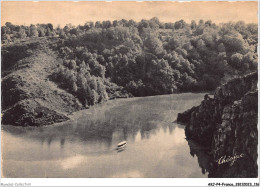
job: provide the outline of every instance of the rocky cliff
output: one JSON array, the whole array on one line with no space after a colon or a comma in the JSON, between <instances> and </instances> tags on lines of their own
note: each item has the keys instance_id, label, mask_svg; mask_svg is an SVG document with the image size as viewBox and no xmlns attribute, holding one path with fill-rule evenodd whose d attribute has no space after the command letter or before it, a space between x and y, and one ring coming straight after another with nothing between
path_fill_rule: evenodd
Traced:
<instances>
[{"instance_id":1,"label":"rocky cliff","mask_svg":"<svg viewBox=\"0 0 260 187\"><path fill-rule=\"evenodd\" d=\"M213 99L206 95L204 99L200 105L178 115L177 121L186 124L185 131L187 139L193 140L204 146L208 147L210 151L210 155L212 159L212 168L209 176L214 177L257 177L258 166L257 165L257 153L258 131L257 132L258 106L257 72L255 72L240 78L233 79L222 86L216 89ZM231 161L219 164L216 161L220 159L230 160L227 158L243 154L242 158L238 158L231 167Z\"/></svg>"},{"instance_id":2,"label":"rocky cliff","mask_svg":"<svg viewBox=\"0 0 260 187\"><path fill-rule=\"evenodd\" d=\"M39 41L41 40L28 43L23 43L2 47L2 82L1 86L2 90L2 106L2 124L22 126L34 126L47 125L68 120L67 114L81 109L82 107L79 101L66 91L61 89L49 79L49 76L54 70L57 65L57 56L53 51L49 49L47 41Z\"/></svg>"}]
</instances>

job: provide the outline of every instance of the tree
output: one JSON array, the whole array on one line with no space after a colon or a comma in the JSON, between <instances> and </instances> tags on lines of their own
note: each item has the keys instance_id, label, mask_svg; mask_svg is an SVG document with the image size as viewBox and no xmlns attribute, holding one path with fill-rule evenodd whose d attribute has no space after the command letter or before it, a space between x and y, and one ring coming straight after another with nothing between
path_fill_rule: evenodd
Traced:
<instances>
[{"instance_id":1,"label":"tree","mask_svg":"<svg viewBox=\"0 0 260 187\"><path fill-rule=\"evenodd\" d=\"M256 56L251 52L249 52L243 56L242 65L243 63L244 67L248 67L246 70L249 68L252 70L256 70L258 65L258 62L257 57L253 57Z\"/></svg>"},{"instance_id":2,"label":"tree","mask_svg":"<svg viewBox=\"0 0 260 187\"><path fill-rule=\"evenodd\" d=\"M35 25L31 25L30 28L30 33L31 35L29 36L34 37L38 37L38 33L37 29Z\"/></svg>"},{"instance_id":3,"label":"tree","mask_svg":"<svg viewBox=\"0 0 260 187\"><path fill-rule=\"evenodd\" d=\"M53 31L53 25L50 23L48 23L47 26L50 30L51 31Z\"/></svg>"},{"instance_id":4,"label":"tree","mask_svg":"<svg viewBox=\"0 0 260 187\"><path fill-rule=\"evenodd\" d=\"M129 21L127 26L130 27L136 27L137 25L137 23L133 20L132 19L130 20Z\"/></svg>"},{"instance_id":5,"label":"tree","mask_svg":"<svg viewBox=\"0 0 260 187\"><path fill-rule=\"evenodd\" d=\"M165 23L165 29L174 29L174 24L172 23Z\"/></svg>"},{"instance_id":6,"label":"tree","mask_svg":"<svg viewBox=\"0 0 260 187\"><path fill-rule=\"evenodd\" d=\"M112 24L111 23L108 19L107 21L103 21L102 24L103 28L107 28L106 29L111 27Z\"/></svg>"},{"instance_id":7,"label":"tree","mask_svg":"<svg viewBox=\"0 0 260 187\"><path fill-rule=\"evenodd\" d=\"M162 40L160 40L156 37L155 37L152 35L151 35L146 39L145 43L144 43L150 53L157 55L160 55L163 51L163 45L161 41Z\"/></svg>"},{"instance_id":8,"label":"tree","mask_svg":"<svg viewBox=\"0 0 260 187\"><path fill-rule=\"evenodd\" d=\"M243 53L243 52L245 48L245 42L242 36L240 35L242 34L236 33L231 33L228 35L224 35L223 40L223 42L227 51L230 52L239 52Z\"/></svg>"},{"instance_id":9,"label":"tree","mask_svg":"<svg viewBox=\"0 0 260 187\"><path fill-rule=\"evenodd\" d=\"M207 20L205 23L206 26L211 26L212 25L212 21L211 20Z\"/></svg>"},{"instance_id":10,"label":"tree","mask_svg":"<svg viewBox=\"0 0 260 187\"><path fill-rule=\"evenodd\" d=\"M70 61L68 66L71 70L76 69L77 65L75 60L70 60Z\"/></svg>"},{"instance_id":11,"label":"tree","mask_svg":"<svg viewBox=\"0 0 260 187\"><path fill-rule=\"evenodd\" d=\"M75 94L77 92L78 88L76 82L73 82L72 92L73 91Z\"/></svg>"},{"instance_id":12,"label":"tree","mask_svg":"<svg viewBox=\"0 0 260 187\"><path fill-rule=\"evenodd\" d=\"M147 20L142 20L138 23L132 20L119 20L98 22L92 24L87 22L84 26L80 26L75 27L68 25L63 29L53 29L52 33L60 33L60 37L65 38L57 43L57 47L60 56L63 60L65 70L57 75L62 83L60 86L79 98L80 102L87 106L108 99L108 95L117 95L124 88L136 96L140 96L160 94L167 94L179 91L201 91L215 89L222 81L226 79L225 75L229 74L233 76L240 75L257 70L257 46L258 42L257 25L253 24L246 24L243 22L234 22L216 25L209 20L205 22L201 20L197 23L193 19L188 26L183 19L172 23L161 23L157 17ZM18 38L20 29L24 29L27 35L31 36L31 27L26 27L9 24L8 26L2 26L2 38L5 38L9 34L12 39ZM45 24L37 24L39 36L43 36L41 27L45 33L52 30ZM76 81L70 81L75 79L76 76Z\"/></svg>"},{"instance_id":13,"label":"tree","mask_svg":"<svg viewBox=\"0 0 260 187\"><path fill-rule=\"evenodd\" d=\"M257 35L258 31L258 25L253 23L252 24L248 24L247 26L247 30L253 35Z\"/></svg>"},{"instance_id":14,"label":"tree","mask_svg":"<svg viewBox=\"0 0 260 187\"><path fill-rule=\"evenodd\" d=\"M144 28L149 28L149 21L147 20L142 19L138 26L138 29L139 33L142 33Z\"/></svg>"},{"instance_id":15,"label":"tree","mask_svg":"<svg viewBox=\"0 0 260 187\"><path fill-rule=\"evenodd\" d=\"M52 30L49 28L47 28L46 36L53 36L54 35Z\"/></svg>"},{"instance_id":16,"label":"tree","mask_svg":"<svg viewBox=\"0 0 260 187\"><path fill-rule=\"evenodd\" d=\"M170 38L166 47L168 48L166 49L173 50L174 50L180 46L180 43L178 39L176 38Z\"/></svg>"},{"instance_id":17,"label":"tree","mask_svg":"<svg viewBox=\"0 0 260 187\"><path fill-rule=\"evenodd\" d=\"M92 78L89 84L90 88L96 90L97 90L97 82L95 78Z\"/></svg>"},{"instance_id":18,"label":"tree","mask_svg":"<svg viewBox=\"0 0 260 187\"><path fill-rule=\"evenodd\" d=\"M100 102L109 100L108 99L108 97L105 86L104 85L102 82L102 80L98 79L97 82L97 92L99 96L100 94L99 101Z\"/></svg>"},{"instance_id":19,"label":"tree","mask_svg":"<svg viewBox=\"0 0 260 187\"><path fill-rule=\"evenodd\" d=\"M191 22L191 29L196 29L197 27L197 25L195 21L193 19Z\"/></svg>"},{"instance_id":20,"label":"tree","mask_svg":"<svg viewBox=\"0 0 260 187\"><path fill-rule=\"evenodd\" d=\"M94 27L94 23L91 21L89 21L84 24L84 29L88 30Z\"/></svg>"},{"instance_id":21,"label":"tree","mask_svg":"<svg viewBox=\"0 0 260 187\"><path fill-rule=\"evenodd\" d=\"M18 38L22 39L26 38L27 35L26 34L25 29L21 28L20 27L18 34Z\"/></svg>"},{"instance_id":22,"label":"tree","mask_svg":"<svg viewBox=\"0 0 260 187\"><path fill-rule=\"evenodd\" d=\"M95 66L93 73L95 75L99 77L100 77L104 78L105 76L105 71L106 71L105 67L100 64L96 65L98 66Z\"/></svg>"},{"instance_id":23,"label":"tree","mask_svg":"<svg viewBox=\"0 0 260 187\"><path fill-rule=\"evenodd\" d=\"M159 19L156 17L154 17L150 19L149 23L149 27L153 29L159 29L160 23Z\"/></svg>"},{"instance_id":24,"label":"tree","mask_svg":"<svg viewBox=\"0 0 260 187\"><path fill-rule=\"evenodd\" d=\"M97 28L101 28L102 26L101 22L99 21L98 20L95 24L96 29Z\"/></svg>"},{"instance_id":25,"label":"tree","mask_svg":"<svg viewBox=\"0 0 260 187\"><path fill-rule=\"evenodd\" d=\"M60 38L65 39L66 37L66 35L63 29L60 29L60 30L59 34Z\"/></svg>"},{"instance_id":26,"label":"tree","mask_svg":"<svg viewBox=\"0 0 260 187\"><path fill-rule=\"evenodd\" d=\"M13 30L15 26L10 22L6 22L5 25L7 27L11 29L12 30Z\"/></svg>"},{"instance_id":27,"label":"tree","mask_svg":"<svg viewBox=\"0 0 260 187\"><path fill-rule=\"evenodd\" d=\"M41 27L38 28L39 37L44 37L45 35L45 29Z\"/></svg>"},{"instance_id":28,"label":"tree","mask_svg":"<svg viewBox=\"0 0 260 187\"><path fill-rule=\"evenodd\" d=\"M87 105L85 106L91 105L95 104L94 103L92 99L92 94L93 94L91 90L91 89L87 83L84 88L83 86L84 90L83 91L84 97L83 104Z\"/></svg>"},{"instance_id":29,"label":"tree","mask_svg":"<svg viewBox=\"0 0 260 187\"><path fill-rule=\"evenodd\" d=\"M204 25L204 20L199 20L199 25Z\"/></svg>"},{"instance_id":30,"label":"tree","mask_svg":"<svg viewBox=\"0 0 260 187\"><path fill-rule=\"evenodd\" d=\"M97 92L93 89L91 90L90 101L91 105L93 105L97 103L98 101L99 96L98 96Z\"/></svg>"},{"instance_id":31,"label":"tree","mask_svg":"<svg viewBox=\"0 0 260 187\"><path fill-rule=\"evenodd\" d=\"M180 29L185 27L186 26L186 22L184 20L180 20L180 21L175 22L174 27L176 29Z\"/></svg>"},{"instance_id":32,"label":"tree","mask_svg":"<svg viewBox=\"0 0 260 187\"><path fill-rule=\"evenodd\" d=\"M133 81L131 81L126 85L126 89L135 96L143 96L144 94L145 89L144 91L145 86L142 81L142 80L139 79L137 82Z\"/></svg>"},{"instance_id":33,"label":"tree","mask_svg":"<svg viewBox=\"0 0 260 187\"><path fill-rule=\"evenodd\" d=\"M114 20L112 24L113 24L113 28L114 27L118 26L118 21L116 20Z\"/></svg>"}]
</instances>

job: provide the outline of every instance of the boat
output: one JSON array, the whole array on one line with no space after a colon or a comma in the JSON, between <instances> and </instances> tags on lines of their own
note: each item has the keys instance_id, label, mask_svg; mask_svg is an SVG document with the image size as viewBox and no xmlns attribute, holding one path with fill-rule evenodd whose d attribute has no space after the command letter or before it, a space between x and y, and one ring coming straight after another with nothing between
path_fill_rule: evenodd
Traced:
<instances>
[{"instance_id":1,"label":"boat","mask_svg":"<svg viewBox=\"0 0 260 187\"><path fill-rule=\"evenodd\" d=\"M124 149L126 146L126 141L121 141L123 142L118 143L117 148L117 150L122 149Z\"/></svg>"}]
</instances>

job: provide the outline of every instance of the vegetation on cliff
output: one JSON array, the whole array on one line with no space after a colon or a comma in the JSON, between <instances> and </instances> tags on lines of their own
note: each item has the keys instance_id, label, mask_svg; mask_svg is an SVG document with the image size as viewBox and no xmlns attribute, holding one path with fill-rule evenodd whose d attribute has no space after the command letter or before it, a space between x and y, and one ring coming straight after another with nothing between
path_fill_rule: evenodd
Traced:
<instances>
[{"instance_id":1,"label":"vegetation on cliff","mask_svg":"<svg viewBox=\"0 0 260 187\"><path fill-rule=\"evenodd\" d=\"M257 46L258 40L257 31L257 24L246 24L242 21L234 23L228 23L217 25L210 20L206 21L201 20L197 23L193 21L187 24L183 19L174 23L161 23L157 17L147 20L143 20L136 22L133 20L121 20L97 22L88 22L84 25L73 26L69 24L62 28L58 27L54 28L52 24L40 24L27 26L21 25L14 25L8 22L2 28L2 41L7 42L26 40L28 37L32 39L46 37L60 38L59 42L53 44L54 51L58 51L62 60L61 64L57 69L58 74L54 80L79 98L84 104L86 99L81 96L78 90L84 91L90 95L97 95L102 90L96 90L94 84L90 89L86 86L82 86L86 81L81 79L84 77L91 82L96 82L103 88L101 79L108 78L114 83L125 88L135 96L142 96L174 93L180 91L203 91L214 90L221 82L225 82L230 77L247 73L256 70L257 66ZM88 98L88 103L95 103L95 99ZM106 100L106 95L100 93L102 96L101 100ZM90 93L93 90L98 93ZM69 83L66 82L70 79Z\"/></svg>"},{"instance_id":2,"label":"vegetation on cliff","mask_svg":"<svg viewBox=\"0 0 260 187\"><path fill-rule=\"evenodd\" d=\"M42 107L52 110L52 115L60 119L68 119L64 117L69 113L111 99L121 97L156 95L190 91L204 91L213 90L223 82L231 78L257 70L257 44L258 40L256 24L247 24L240 22L215 25L211 20L187 23L182 20L172 23L161 23L158 18L137 22L130 20L121 20L97 22L88 22L84 25L73 26L69 24L63 28L59 27L54 28L52 24L40 24L27 26L23 25L14 25L8 21L1 29L2 47L2 98L3 122L20 125L38 125L37 120L20 120L38 116L45 119L48 112L40 113ZM23 108L22 113L11 120L14 107ZM42 124L50 124L57 121L49 119ZM32 105L34 110L30 112ZM20 117L24 114L28 117Z\"/></svg>"}]
</instances>

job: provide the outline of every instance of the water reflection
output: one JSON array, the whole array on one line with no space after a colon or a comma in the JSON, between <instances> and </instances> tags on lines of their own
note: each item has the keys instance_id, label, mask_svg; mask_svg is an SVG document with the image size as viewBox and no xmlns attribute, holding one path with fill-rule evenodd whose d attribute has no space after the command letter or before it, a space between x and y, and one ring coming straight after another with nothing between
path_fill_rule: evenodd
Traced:
<instances>
[{"instance_id":1,"label":"water reflection","mask_svg":"<svg viewBox=\"0 0 260 187\"><path fill-rule=\"evenodd\" d=\"M209 152L210 150L199 145L195 142L191 140L187 140L190 148L190 153L192 157L197 156L198 159L197 160L203 174L207 174L207 176L212 169L210 167L212 164L212 160L209 154Z\"/></svg>"},{"instance_id":2,"label":"water reflection","mask_svg":"<svg viewBox=\"0 0 260 187\"><path fill-rule=\"evenodd\" d=\"M125 150L125 148L121 148L123 149L117 149L118 154L119 153Z\"/></svg>"},{"instance_id":3,"label":"water reflection","mask_svg":"<svg viewBox=\"0 0 260 187\"><path fill-rule=\"evenodd\" d=\"M110 101L104 105L96 106L88 110L79 112L73 116L73 120L61 124L45 127L23 127L3 126L3 141L2 145L4 165L3 175L10 177L45 177L47 172L47 177L119 177L123 176L128 177L205 177L206 170L200 171L203 164L197 164L196 156L200 157L196 150L190 150L184 134L183 126L173 123L176 118L178 112L181 112L199 103L203 97L203 94L182 94L178 95L174 95L139 98ZM127 140L127 147L119 152L115 149L118 143L124 140ZM189 156L191 151L195 158ZM28 168L25 170L20 168Z\"/></svg>"},{"instance_id":4,"label":"water reflection","mask_svg":"<svg viewBox=\"0 0 260 187\"><path fill-rule=\"evenodd\" d=\"M64 147L65 142L65 138L63 136L60 140L60 148L63 149Z\"/></svg>"},{"instance_id":5,"label":"water reflection","mask_svg":"<svg viewBox=\"0 0 260 187\"><path fill-rule=\"evenodd\" d=\"M29 128L9 126L3 126L3 131L11 134L15 136L15 137L28 138L32 139L32 141L39 141L42 145L47 144L49 148L53 142L59 142L60 146L60 149L64 149L66 141L74 142L79 142L86 145L87 144L96 143L100 147L100 143L108 149L116 143L122 140L136 141L137 142L144 139L148 139L152 136L155 136L158 131L162 129L164 133L168 133L172 134L177 125L180 128L184 128L175 124L170 123L168 124L157 124L154 122L148 122L141 124L141 123L137 125L131 124L121 127L116 126L118 125L107 125L101 124L97 125L91 122L84 124L78 123L74 124L55 127L55 126L48 128L44 127L36 128L27 127ZM103 126L103 128L99 127ZM40 131L39 133L36 131Z\"/></svg>"},{"instance_id":6,"label":"water reflection","mask_svg":"<svg viewBox=\"0 0 260 187\"><path fill-rule=\"evenodd\" d=\"M78 141L82 143L93 142L97 142L105 144L107 148L110 148L113 141L117 141L129 139L134 140L139 131L142 139L149 139L151 135L156 135L156 132L161 128L166 132L168 128L171 134L174 128L170 122L164 123L160 120L160 116L154 112L158 112L158 109L155 110L153 109L148 110L146 106L142 107L141 106L137 107L136 105L129 107L124 105L114 108L113 111L109 110L98 110L94 107L93 111L85 114L84 113L77 119L60 125L45 127L38 127L40 128L30 127L25 128L21 127L5 126L4 125L3 129L17 136L24 136L28 138L32 138L36 140L43 142L41 143L47 142L48 146L51 146L52 141L60 141L60 147L63 148L67 138L70 141Z\"/></svg>"}]
</instances>

